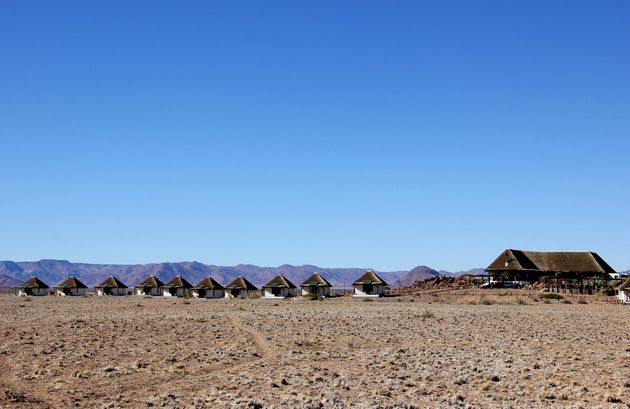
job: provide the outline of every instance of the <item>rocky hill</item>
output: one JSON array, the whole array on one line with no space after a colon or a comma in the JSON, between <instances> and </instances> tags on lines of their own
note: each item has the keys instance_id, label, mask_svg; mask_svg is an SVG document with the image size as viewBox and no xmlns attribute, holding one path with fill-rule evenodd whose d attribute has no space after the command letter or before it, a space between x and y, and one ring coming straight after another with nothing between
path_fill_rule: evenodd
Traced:
<instances>
[{"instance_id":1,"label":"rocky hill","mask_svg":"<svg viewBox=\"0 0 630 409\"><path fill-rule=\"evenodd\" d=\"M389 283L394 287L407 287L411 285L416 282L426 280L426 279L442 275L441 273L429 267L425 266L418 266L403 275L394 283Z\"/></svg>"}]
</instances>

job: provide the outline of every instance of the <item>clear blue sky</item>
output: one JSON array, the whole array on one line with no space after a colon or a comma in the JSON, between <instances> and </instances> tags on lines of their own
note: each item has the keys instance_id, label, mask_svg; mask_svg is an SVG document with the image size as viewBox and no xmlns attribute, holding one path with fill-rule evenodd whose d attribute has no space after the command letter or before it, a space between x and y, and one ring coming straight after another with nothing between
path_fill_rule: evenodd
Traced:
<instances>
[{"instance_id":1,"label":"clear blue sky","mask_svg":"<svg viewBox=\"0 0 630 409\"><path fill-rule=\"evenodd\" d=\"M506 247L536 250L594 250L619 271L630 267L630 1L369 2L365 1L198 1L51 1L5 0L0 6L0 259L25 260L56 258L87 262L120 263L196 260L207 263L277 265L282 263L372 267L383 270L405 270L420 264L453 271L487 265Z\"/></svg>"}]
</instances>

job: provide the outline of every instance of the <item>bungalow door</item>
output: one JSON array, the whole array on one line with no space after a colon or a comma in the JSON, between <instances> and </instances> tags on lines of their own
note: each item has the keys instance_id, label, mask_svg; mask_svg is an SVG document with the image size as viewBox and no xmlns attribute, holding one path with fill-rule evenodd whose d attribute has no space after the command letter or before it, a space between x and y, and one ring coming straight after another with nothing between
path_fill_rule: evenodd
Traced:
<instances>
[{"instance_id":1,"label":"bungalow door","mask_svg":"<svg viewBox=\"0 0 630 409\"><path fill-rule=\"evenodd\" d=\"M198 297L201 298L205 298L206 296L206 290L204 289L200 289L196 292L198 292Z\"/></svg>"},{"instance_id":2,"label":"bungalow door","mask_svg":"<svg viewBox=\"0 0 630 409\"><path fill-rule=\"evenodd\" d=\"M372 294L373 292L373 284L369 283L370 284L363 284L363 290L365 294Z\"/></svg>"}]
</instances>

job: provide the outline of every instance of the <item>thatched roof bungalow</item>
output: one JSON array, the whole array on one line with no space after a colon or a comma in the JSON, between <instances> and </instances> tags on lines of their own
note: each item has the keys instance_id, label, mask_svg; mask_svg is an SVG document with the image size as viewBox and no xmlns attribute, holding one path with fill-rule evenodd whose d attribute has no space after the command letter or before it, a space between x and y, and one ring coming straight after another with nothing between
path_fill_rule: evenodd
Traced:
<instances>
[{"instance_id":1,"label":"thatched roof bungalow","mask_svg":"<svg viewBox=\"0 0 630 409\"><path fill-rule=\"evenodd\" d=\"M144 296L161 296L161 289L165 284L158 278L152 275L144 280L140 283L134 286L135 287L134 294Z\"/></svg>"},{"instance_id":2,"label":"thatched roof bungalow","mask_svg":"<svg viewBox=\"0 0 630 409\"><path fill-rule=\"evenodd\" d=\"M332 286L319 272L315 272L307 278L300 286L302 291L302 295L314 295L324 297L329 296Z\"/></svg>"},{"instance_id":3,"label":"thatched roof bungalow","mask_svg":"<svg viewBox=\"0 0 630 409\"><path fill-rule=\"evenodd\" d=\"M271 280L262 287L263 293L263 298L269 299L293 297L297 295L297 287L290 281L282 275L278 275Z\"/></svg>"},{"instance_id":4,"label":"thatched roof bungalow","mask_svg":"<svg viewBox=\"0 0 630 409\"><path fill-rule=\"evenodd\" d=\"M225 294L224 287L215 280L208 276L195 285L191 290L192 298L224 298Z\"/></svg>"},{"instance_id":5,"label":"thatched roof bungalow","mask_svg":"<svg viewBox=\"0 0 630 409\"><path fill-rule=\"evenodd\" d=\"M128 287L117 278L113 276L110 276L103 281L103 282L96 286L95 285L96 295L99 296L111 295L116 296L123 296L128 294Z\"/></svg>"},{"instance_id":6,"label":"thatched roof bungalow","mask_svg":"<svg viewBox=\"0 0 630 409\"><path fill-rule=\"evenodd\" d=\"M618 298L620 303L625 304L630 304L630 278L627 278L621 285L616 288Z\"/></svg>"},{"instance_id":7,"label":"thatched roof bungalow","mask_svg":"<svg viewBox=\"0 0 630 409\"><path fill-rule=\"evenodd\" d=\"M563 279L600 278L609 278L616 272L596 253L588 251L584 252L543 252L506 249L485 269L493 280L502 280L535 281L543 277L555 277Z\"/></svg>"},{"instance_id":8,"label":"thatched roof bungalow","mask_svg":"<svg viewBox=\"0 0 630 409\"><path fill-rule=\"evenodd\" d=\"M14 288L15 294L19 296L44 296L49 295L50 291L50 287L42 281L37 277L33 276L22 284Z\"/></svg>"},{"instance_id":9,"label":"thatched roof bungalow","mask_svg":"<svg viewBox=\"0 0 630 409\"><path fill-rule=\"evenodd\" d=\"M185 279L181 276L177 275L168 282L163 286L161 288L162 292L162 296L171 297L186 297L191 295L192 284Z\"/></svg>"},{"instance_id":10,"label":"thatched roof bungalow","mask_svg":"<svg viewBox=\"0 0 630 409\"><path fill-rule=\"evenodd\" d=\"M369 270L361 276L353 283L354 291L353 297L381 297L385 295L385 291L388 284L372 270Z\"/></svg>"},{"instance_id":11,"label":"thatched roof bungalow","mask_svg":"<svg viewBox=\"0 0 630 409\"><path fill-rule=\"evenodd\" d=\"M75 277L71 276L65 280L54 287L54 294L57 296L81 296L87 294L88 287Z\"/></svg>"},{"instance_id":12,"label":"thatched roof bungalow","mask_svg":"<svg viewBox=\"0 0 630 409\"><path fill-rule=\"evenodd\" d=\"M225 298L256 298L260 296L260 292L258 288L242 276L239 276L227 285L225 287Z\"/></svg>"}]
</instances>

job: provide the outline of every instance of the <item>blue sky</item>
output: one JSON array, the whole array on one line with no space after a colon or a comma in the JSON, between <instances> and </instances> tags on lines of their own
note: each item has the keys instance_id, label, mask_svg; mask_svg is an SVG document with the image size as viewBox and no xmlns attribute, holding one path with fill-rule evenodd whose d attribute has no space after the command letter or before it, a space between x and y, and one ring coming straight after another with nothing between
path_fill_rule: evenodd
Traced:
<instances>
[{"instance_id":1,"label":"blue sky","mask_svg":"<svg viewBox=\"0 0 630 409\"><path fill-rule=\"evenodd\" d=\"M630 269L630 162L630 3L623 1L370 2L366 1L84 2L14 1L0 3L0 226L0 259L25 260L56 258L87 262L126 263L193 260L222 265L245 263L274 266L282 263L371 267L383 270L405 270L422 263L439 269L459 270L488 265L504 248L596 251L618 270Z\"/></svg>"}]
</instances>

